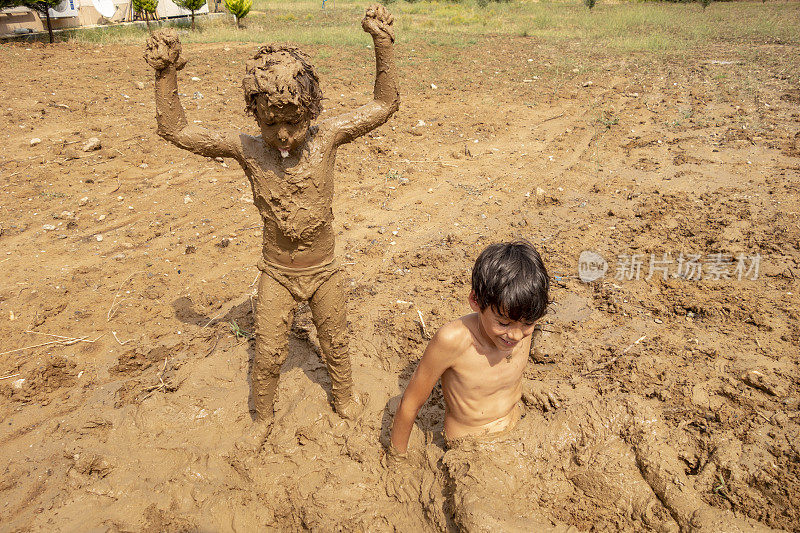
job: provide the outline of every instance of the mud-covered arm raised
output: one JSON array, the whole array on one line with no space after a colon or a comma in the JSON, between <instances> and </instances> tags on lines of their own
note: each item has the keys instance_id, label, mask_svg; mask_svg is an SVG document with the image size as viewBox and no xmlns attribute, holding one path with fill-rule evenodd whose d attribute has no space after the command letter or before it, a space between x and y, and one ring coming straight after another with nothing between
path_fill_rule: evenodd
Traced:
<instances>
[{"instance_id":1,"label":"mud-covered arm raised","mask_svg":"<svg viewBox=\"0 0 800 533\"><path fill-rule=\"evenodd\" d=\"M181 57L181 43L174 29L165 29L153 33L148 39L144 57L147 62L155 71L155 93L157 126L157 134L181 148L206 157L227 157L241 159L241 147L240 134L235 131L215 131L195 125L189 125L178 95L177 72L185 66L186 60Z\"/></svg>"},{"instance_id":2,"label":"mud-covered arm raised","mask_svg":"<svg viewBox=\"0 0 800 533\"><path fill-rule=\"evenodd\" d=\"M385 123L399 107L399 96L393 46L394 38L393 17L383 5L373 4L367 8L362 24L364 31L370 34L373 39L376 61L376 75L373 101L351 112L334 117L324 122L324 126L334 133L334 143L338 146L352 141Z\"/></svg>"}]
</instances>

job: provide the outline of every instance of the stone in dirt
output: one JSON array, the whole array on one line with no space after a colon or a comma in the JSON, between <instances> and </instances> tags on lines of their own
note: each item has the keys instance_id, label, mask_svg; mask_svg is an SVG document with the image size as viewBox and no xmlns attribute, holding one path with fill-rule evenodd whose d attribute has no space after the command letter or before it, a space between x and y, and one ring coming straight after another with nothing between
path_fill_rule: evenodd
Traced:
<instances>
[{"instance_id":1,"label":"stone in dirt","mask_svg":"<svg viewBox=\"0 0 800 533\"><path fill-rule=\"evenodd\" d=\"M82 151L87 152L94 151L100 149L102 145L100 139L95 137L92 137L85 142L82 147Z\"/></svg>"},{"instance_id":2,"label":"stone in dirt","mask_svg":"<svg viewBox=\"0 0 800 533\"><path fill-rule=\"evenodd\" d=\"M782 397L786 395L786 390L782 384L773 376L768 375L756 370L749 370L743 374L741 378L744 383L752 387L760 390L772 396Z\"/></svg>"}]
</instances>

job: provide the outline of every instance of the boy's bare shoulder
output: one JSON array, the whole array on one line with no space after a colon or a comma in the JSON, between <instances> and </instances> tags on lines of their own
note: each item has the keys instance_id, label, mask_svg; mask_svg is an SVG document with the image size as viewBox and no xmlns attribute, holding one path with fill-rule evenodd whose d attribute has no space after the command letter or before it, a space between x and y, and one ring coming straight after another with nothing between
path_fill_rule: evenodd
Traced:
<instances>
[{"instance_id":1,"label":"boy's bare shoulder","mask_svg":"<svg viewBox=\"0 0 800 533\"><path fill-rule=\"evenodd\" d=\"M469 326L470 316L468 315L451 322L441 327L436 333L431 341L431 345L435 345L436 350L445 353L454 358L462 354L472 346L474 342L473 333Z\"/></svg>"}]
</instances>

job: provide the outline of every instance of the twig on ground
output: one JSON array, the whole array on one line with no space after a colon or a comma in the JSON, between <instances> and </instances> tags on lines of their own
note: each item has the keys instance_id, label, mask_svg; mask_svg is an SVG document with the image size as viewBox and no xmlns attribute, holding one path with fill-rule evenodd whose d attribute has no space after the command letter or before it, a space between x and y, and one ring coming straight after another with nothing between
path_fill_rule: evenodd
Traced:
<instances>
[{"instance_id":1,"label":"twig on ground","mask_svg":"<svg viewBox=\"0 0 800 533\"><path fill-rule=\"evenodd\" d=\"M638 339L633 343L626 348L622 353L625 354L629 351L636 345L638 344L646 338L646 334Z\"/></svg>"},{"instance_id":2,"label":"twig on ground","mask_svg":"<svg viewBox=\"0 0 800 533\"><path fill-rule=\"evenodd\" d=\"M559 118L564 115L564 112L563 112L559 114L548 118L539 123L541 124L545 123L547 122Z\"/></svg>"},{"instance_id":3,"label":"twig on ground","mask_svg":"<svg viewBox=\"0 0 800 533\"><path fill-rule=\"evenodd\" d=\"M215 320L220 317L223 313L224 312L220 312L209 320L201 329L201 331L207 327Z\"/></svg>"},{"instance_id":4,"label":"twig on ground","mask_svg":"<svg viewBox=\"0 0 800 533\"><path fill-rule=\"evenodd\" d=\"M124 341L125 342L119 340L115 331L112 331L112 334L117 342L121 345L124 345L132 340L133 339L131 339Z\"/></svg>"},{"instance_id":5,"label":"twig on ground","mask_svg":"<svg viewBox=\"0 0 800 533\"><path fill-rule=\"evenodd\" d=\"M107 321L110 321L113 315L114 311L114 307L117 302L117 298L118 298L123 286L135 275L139 273L145 272L141 270L140 271L136 271L129 275L120 285L115 295L111 305L107 313Z\"/></svg>"},{"instance_id":6,"label":"twig on ground","mask_svg":"<svg viewBox=\"0 0 800 533\"><path fill-rule=\"evenodd\" d=\"M219 341L220 337L220 335L218 334L215 339L215 341L213 345L210 350L206 353L205 357L207 357L211 355L215 350Z\"/></svg>"},{"instance_id":7,"label":"twig on ground","mask_svg":"<svg viewBox=\"0 0 800 533\"><path fill-rule=\"evenodd\" d=\"M403 162L407 163L422 164L440 164L443 166L453 167L457 167L457 161L428 160L404 160Z\"/></svg>"},{"instance_id":8,"label":"twig on ground","mask_svg":"<svg viewBox=\"0 0 800 533\"><path fill-rule=\"evenodd\" d=\"M423 336L426 340L431 338L427 330L426 325L423 318L422 312L415 306L419 319Z\"/></svg>"},{"instance_id":9,"label":"twig on ground","mask_svg":"<svg viewBox=\"0 0 800 533\"><path fill-rule=\"evenodd\" d=\"M20 375L20 373L14 373L16 374L12 374L0 377L0 380L8 379L11 378L16 377Z\"/></svg>"},{"instance_id":10,"label":"twig on ground","mask_svg":"<svg viewBox=\"0 0 800 533\"><path fill-rule=\"evenodd\" d=\"M82 341L87 342L95 342L93 341L86 341L88 336L80 338L72 339L55 340L35 345L29 346L16 349L0 353L0 356L25 350L30 349L36 348L53 344L60 344L66 346L68 346Z\"/></svg>"}]
</instances>

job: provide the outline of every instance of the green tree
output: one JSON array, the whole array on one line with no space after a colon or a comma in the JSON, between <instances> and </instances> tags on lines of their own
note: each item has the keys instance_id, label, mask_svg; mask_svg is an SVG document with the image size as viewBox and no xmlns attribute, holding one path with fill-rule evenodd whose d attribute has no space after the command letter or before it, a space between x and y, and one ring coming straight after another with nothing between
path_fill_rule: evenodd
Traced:
<instances>
[{"instance_id":1,"label":"green tree","mask_svg":"<svg viewBox=\"0 0 800 533\"><path fill-rule=\"evenodd\" d=\"M241 28L240 19L244 18L249 12L252 6L252 0L225 0L225 6L235 17L237 28Z\"/></svg>"},{"instance_id":2,"label":"green tree","mask_svg":"<svg viewBox=\"0 0 800 533\"><path fill-rule=\"evenodd\" d=\"M35 11L39 14L40 18L46 20L50 43L54 43L54 37L51 24L51 20L48 9L57 7L61 2L61 0L4 0L0 0L0 10L13 7L23 6Z\"/></svg>"},{"instance_id":3,"label":"green tree","mask_svg":"<svg viewBox=\"0 0 800 533\"><path fill-rule=\"evenodd\" d=\"M149 30L150 28L150 18L156 11L158 4L158 0L132 0L132 9L137 12L144 14L145 20Z\"/></svg>"},{"instance_id":4,"label":"green tree","mask_svg":"<svg viewBox=\"0 0 800 533\"><path fill-rule=\"evenodd\" d=\"M174 0L178 6L191 11L191 28L194 32L195 28L195 11L200 9L206 4L206 0Z\"/></svg>"}]
</instances>

